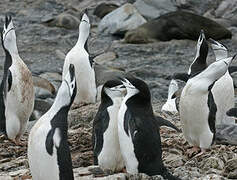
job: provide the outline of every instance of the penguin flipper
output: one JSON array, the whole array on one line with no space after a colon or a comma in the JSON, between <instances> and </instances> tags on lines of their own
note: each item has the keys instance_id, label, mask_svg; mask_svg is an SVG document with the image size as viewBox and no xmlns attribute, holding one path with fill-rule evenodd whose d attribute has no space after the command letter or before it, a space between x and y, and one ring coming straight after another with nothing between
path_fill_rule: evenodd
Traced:
<instances>
[{"instance_id":1,"label":"penguin flipper","mask_svg":"<svg viewBox=\"0 0 237 180\"><path fill-rule=\"evenodd\" d=\"M103 145L103 135L107 128L108 128L109 122L109 115L107 111L107 108L102 109L102 107L99 107L98 111L94 119L93 124L92 141L93 151L94 161L94 165L98 165L98 157L102 149Z\"/></svg>"},{"instance_id":2,"label":"penguin flipper","mask_svg":"<svg viewBox=\"0 0 237 180\"><path fill-rule=\"evenodd\" d=\"M7 73L7 77L5 81L4 80L3 90L4 100L6 100L7 93L11 90L12 82L12 74L10 70L8 69Z\"/></svg>"},{"instance_id":3,"label":"penguin flipper","mask_svg":"<svg viewBox=\"0 0 237 180\"><path fill-rule=\"evenodd\" d=\"M157 123L158 127L165 126L172 128L178 132L180 133L183 132L174 125L174 124L167 120L159 116L155 116L155 122Z\"/></svg>"},{"instance_id":4,"label":"penguin flipper","mask_svg":"<svg viewBox=\"0 0 237 180\"><path fill-rule=\"evenodd\" d=\"M56 153L57 155L57 162L59 169L60 174L59 172L60 179L74 180L73 179L72 163L70 151L67 139L63 139L61 136L61 132L59 128L54 128L50 130L46 138L46 142L45 143L48 154L52 156L52 155ZM54 152L54 147L56 148L56 152Z\"/></svg>"},{"instance_id":5,"label":"penguin flipper","mask_svg":"<svg viewBox=\"0 0 237 180\"><path fill-rule=\"evenodd\" d=\"M186 73L174 73L172 77L172 79L177 79L181 80L185 82L187 82L189 78L189 75Z\"/></svg>"},{"instance_id":6,"label":"penguin flipper","mask_svg":"<svg viewBox=\"0 0 237 180\"><path fill-rule=\"evenodd\" d=\"M233 108L229 109L226 113L226 115L234 117L237 117L237 108Z\"/></svg>"}]
</instances>

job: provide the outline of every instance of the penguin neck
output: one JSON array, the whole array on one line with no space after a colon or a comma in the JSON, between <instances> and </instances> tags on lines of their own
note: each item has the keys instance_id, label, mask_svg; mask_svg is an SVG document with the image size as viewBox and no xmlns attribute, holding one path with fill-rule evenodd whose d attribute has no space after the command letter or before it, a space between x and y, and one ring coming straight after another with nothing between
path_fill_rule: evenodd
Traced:
<instances>
[{"instance_id":1,"label":"penguin neck","mask_svg":"<svg viewBox=\"0 0 237 180\"><path fill-rule=\"evenodd\" d=\"M79 35L78 40L76 44L77 47L84 48L86 44L87 40L89 36L89 33L87 33L81 30L79 30Z\"/></svg>"},{"instance_id":2,"label":"penguin neck","mask_svg":"<svg viewBox=\"0 0 237 180\"><path fill-rule=\"evenodd\" d=\"M5 49L5 52L8 51L10 55L11 55L14 60L16 56L18 59L19 55L17 45L15 40L14 43L13 41L9 47Z\"/></svg>"},{"instance_id":3,"label":"penguin neck","mask_svg":"<svg viewBox=\"0 0 237 180\"><path fill-rule=\"evenodd\" d=\"M227 58L228 55L227 51L223 50L216 50L214 54L215 54L216 60L217 61L222 59Z\"/></svg>"}]
</instances>

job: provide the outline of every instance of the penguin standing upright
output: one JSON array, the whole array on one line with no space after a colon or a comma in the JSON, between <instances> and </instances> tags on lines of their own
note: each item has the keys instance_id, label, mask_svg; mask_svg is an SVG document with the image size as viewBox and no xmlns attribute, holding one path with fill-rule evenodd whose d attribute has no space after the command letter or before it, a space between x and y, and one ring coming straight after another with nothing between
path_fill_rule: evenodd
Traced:
<instances>
[{"instance_id":1,"label":"penguin standing upright","mask_svg":"<svg viewBox=\"0 0 237 180\"><path fill-rule=\"evenodd\" d=\"M188 80L181 94L180 102L179 106L180 114L180 118L185 139L194 147L189 151L189 155L192 155L193 152L198 150L200 146L202 153L211 146L213 142L215 135L215 125L217 108L213 94L211 90L213 87L215 82L225 74L230 64L235 57L236 56L224 59L215 62L209 65L205 70Z\"/></svg>"},{"instance_id":2,"label":"penguin standing upright","mask_svg":"<svg viewBox=\"0 0 237 180\"><path fill-rule=\"evenodd\" d=\"M128 173L144 173L150 175L161 175L167 179L178 179L170 174L165 167L162 161L162 152L160 134L157 125L156 120L154 116L153 111L151 104L151 97L149 89L146 83L139 79L128 77L122 81L125 87L126 87L127 93L122 102L118 115L118 132L121 151L123 157L125 162L126 169Z\"/></svg>"},{"instance_id":3,"label":"penguin standing upright","mask_svg":"<svg viewBox=\"0 0 237 180\"><path fill-rule=\"evenodd\" d=\"M217 124L234 124L235 122L234 118L232 117L227 116L226 113L230 108L234 107L234 89L233 80L229 73L228 69L227 71L215 84L212 90L213 95L217 106L216 123ZM226 47L220 43L212 39L208 39L211 44L213 50L216 57L216 61L218 61L222 59L227 58L228 54L228 51Z\"/></svg>"},{"instance_id":4,"label":"penguin standing upright","mask_svg":"<svg viewBox=\"0 0 237 180\"><path fill-rule=\"evenodd\" d=\"M21 144L20 139L21 135L24 133L31 114L33 110L34 104L34 89L32 77L31 73L19 55L17 46L16 41L16 36L12 18L6 16L6 18L1 38L2 40L2 45L6 55L6 58L4 66L4 73L2 82L0 88L0 92L1 120L1 129L7 136L10 140L14 141L17 145Z\"/></svg>"},{"instance_id":5,"label":"penguin standing upright","mask_svg":"<svg viewBox=\"0 0 237 180\"><path fill-rule=\"evenodd\" d=\"M161 111L170 112L174 114L178 113L177 107L176 104L176 98L177 98L175 94L178 90L178 84L176 80L172 79L169 86L168 93L168 97L166 102L162 107Z\"/></svg>"},{"instance_id":6,"label":"penguin standing upright","mask_svg":"<svg viewBox=\"0 0 237 180\"><path fill-rule=\"evenodd\" d=\"M126 88L123 85L119 80L108 80L104 85L101 92L101 103L93 123L93 142L94 164L99 166L103 169L108 169L114 171L112 172L117 172L121 171L124 167L124 162L121 154L118 136L118 124L117 120L118 116L118 112L123 98L126 92Z\"/></svg>"},{"instance_id":7,"label":"penguin standing upright","mask_svg":"<svg viewBox=\"0 0 237 180\"><path fill-rule=\"evenodd\" d=\"M73 64L75 67L75 72L77 83L77 94L74 101L75 104L86 103L95 103L96 101L96 94L97 94L95 78L95 73L94 68L91 61L90 60L89 55L86 49L87 43L86 45L87 41L90 31L90 24L88 16L87 17L86 12L82 17L81 22L79 26L79 35L78 40L75 46L67 53L64 64L63 69L62 78L66 78L65 77L68 71L69 64Z\"/></svg>"},{"instance_id":8,"label":"penguin standing upright","mask_svg":"<svg viewBox=\"0 0 237 180\"><path fill-rule=\"evenodd\" d=\"M57 180L73 180L72 162L68 142L68 134L67 136L68 125L67 118L70 107L76 95L76 90L77 90L75 77L74 66L70 64L69 70L62 83L58 91L57 95L53 104L47 113L44 114L36 123L31 130L29 135L28 148L28 156L29 164L33 180L44 180L48 179Z\"/></svg>"}]
</instances>

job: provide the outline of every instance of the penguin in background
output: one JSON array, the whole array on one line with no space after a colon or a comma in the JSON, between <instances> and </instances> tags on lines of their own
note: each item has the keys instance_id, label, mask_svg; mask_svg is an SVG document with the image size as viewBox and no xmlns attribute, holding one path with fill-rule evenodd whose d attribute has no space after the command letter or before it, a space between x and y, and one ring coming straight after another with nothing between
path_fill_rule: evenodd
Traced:
<instances>
[{"instance_id":1,"label":"penguin in background","mask_svg":"<svg viewBox=\"0 0 237 180\"><path fill-rule=\"evenodd\" d=\"M235 57L235 56L216 61L208 66L205 70L193 77L189 79L184 88L181 94L180 102L179 106L180 114L180 118L182 126L184 136L188 143L194 147L187 152L190 157L194 152L198 152L200 147L201 151L200 155L213 144L213 140L215 139L215 124L217 112L217 106L213 94L211 90L215 86L215 82L223 76L227 71L229 66Z\"/></svg>"},{"instance_id":2,"label":"penguin in background","mask_svg":"<svg viewBox=\"0 0 237 180\"><path fill-rule=\"evenodd\" d=\"M232 117L227 116L226 113L230 108L234 107L234 87L233 80L229 73L228 69L227 72L216 82L214 87L213 87L212 91L217 107L216 121L216 125L221 124L235 124L235 119ZM220 43L212 39L209 39L209 43L210 42L216 58L216 61L223 59L228 57L228 51L226 47Z\"/></svg>"},{"instance_id":3,"label":"penguin in background","mask_svg":"<svg viewBox=\"0 0 237 180\"><path fill-rule=\"evenodd\" d=\"M175 93L177 92L179 88L178 85L177 81L173 79L170 82L168 90L168 97L166 102L162 107L161 111L167 112L171 112L172 114L176 114L178 113L178 109L176 103L176 98L177 98Z\"/></svg>"},{"instance_id":4,"label":"penguin in background","mask_svg":"<svg viewBox=\"0 0 237 180\"><path fill-rule=\"evenodd\" d=\"M74 101L75 104L78 105L81 103L95 103L96 101L96 95L97 93L95 77L95 73L92 61L90 59L87 49L88 49L87 44L87 40L89 36L90 30L90 22L88 17L85 12L81 20L79 27L79 36L76 44L67 54L65 58L65 60L63 68L62 78L66 78L65 77L68 71L69 65L69 64L73 64L75 68L75 72L77 83L77 94Z\"/></svg>"},{"instance_id":5,"label":"penguin in background","mask_svg":"<svg viewBox=\"0 0 237 180\"><path fill-rule=\"evenodd\" d=\"M172 80L173 79L178 79L183 81L186 82L188 81L188 79L196 75L201 72L205 69L206 69L207 65L206 59L208 54L208 44L203 30L201 30L200 35L197 42L196 49L196 53L195 57L193 61L189 67L189 68L187 73L174 73Z\"/></svg>"},{"instance_id":6,"label":"penguin in background","mask_svg":"<svg viewBox=\"0 0 237 180\"><path fill-rule=\"evenodd\" d=\"M0 87L0 105L1 109L0 113L1 121L0 125L1 127L1 131L11 140L17 145L23 145L20 140L20 138L25 131L28 122L31 115L33 111L35 95L34 90L32 75L30 71L19 55L16 41L16 37L15 30L11 16L6 16L2 34L1 36L2 44L4 50L6 55L4 66L4 73L2 81Z\"/></svg>"},{"instance_id":7,"label":"penguin in background","mask_svg":"<svg viewBox=\"0 0 237 180\"><path fill-rule=\"evenodd\" d=\"M48 179L57 180L61 179L66 180L72 180L75 178L73 176L72 163L68 141L68 134L67 136L68 127L67 116L72 103L76 95L77 88L76 85L75 70L73 65L71 64L68 72L61 84L54 102L49 111L44 114L36 123L31 130L29 135L28 146L28 157L30 169L32 176L33 180L43 180Z\"/></svg>"},{"instance_id":8,"label":"penguin in background","mask_svg":"<svg viewBox=\"0 0 237 180\"><path fill-rule=\"evenodd\" d=\"M122 80L123 85L126 87L127 93L123 100L120 108L118 114L118 132L121 151L125 164L127 172L132 174L137 173L144 173L151 176L154 175L162 175L166 179L179 179L170 174L163 164L162 157L162 151L160 135L159 131L157 131L158 127L154 116L152 107L151 102L151 97L149 89L146 83L142 80L130 77L126 77L128 78Z\"/></svg>"},{"instance_id":9,"label":"penguin in background","mask_svg":"<svg viewBox=\"0 0 237 180\"><path fill-rule=\"evenodd\" d=\"M93 122L93 131L92 136L93 144L94 164L100 166L104 170L110 170L114 172L119 172L125 167L124 162L121 154L119 141L118 136L118 113L122 100L126 93L126 89L123 85L119 80L108 80L104 85L101 92L101 103L99 107L98 111Z\"/></svg>"}]
</instances>

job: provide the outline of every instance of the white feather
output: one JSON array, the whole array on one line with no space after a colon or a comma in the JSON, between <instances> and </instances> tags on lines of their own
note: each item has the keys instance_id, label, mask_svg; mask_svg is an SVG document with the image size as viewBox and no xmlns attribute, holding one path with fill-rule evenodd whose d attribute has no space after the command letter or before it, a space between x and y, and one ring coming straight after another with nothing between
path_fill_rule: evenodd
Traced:
<instances>
[{"instance_id":1,"label":"white feather","mask_svg":"<svg viewBox=\"0 0 237 180\"><path fill-rule=\"evenodd\" d=\"M119 141L118 134L118 113L122 100L122 98L113 98L113 105L107 108L109 114L110 120L109 125L103 136L104 140L103 148L102 149L98 157L98 162L99 166L103 169L109 169L115 172L121 171L124 167L124 162L121 154Z\"/></svg>"}]
</instances>

